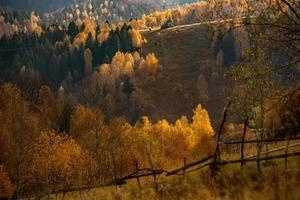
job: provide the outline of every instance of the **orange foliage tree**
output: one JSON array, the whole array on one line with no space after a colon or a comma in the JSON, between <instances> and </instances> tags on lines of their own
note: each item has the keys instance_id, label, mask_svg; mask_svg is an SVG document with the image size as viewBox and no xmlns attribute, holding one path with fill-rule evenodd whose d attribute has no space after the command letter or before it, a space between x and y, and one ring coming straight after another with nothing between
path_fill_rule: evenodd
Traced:
<instances>
[{"instance_id":1,"label":"orange foliage tree","mask_svg":"<svg viewBox=\"0 0 300 200\"><path fill-rule=\"evenodd\" d=\"M3 163L11 176L12 180L18 180L16 188L21 188L25 181L23 178L26 173L26 167L30 159L30 156L27 148L33 144L33 138L37 137L38 133L38 117L32 112L31 112L29 104L24 100L19 89L9 84L5 84L0 89L0 121L1 119L0 128L0 162Z\"/></svg>"},{"instance_id":2,"label":"orange foliage tree","mask_svg":"<svg viewBox=\"0 0 300 200\"><path fill-rule=\"evenodd\" d=\"M103 113L99 110L92 110L83 106L79 105L75 109L71 117L70 133L75 140L80 144L82 148L88 150L95 159L97 163L98 169L97 171L99 176L101 173L101 167L103 159L102 153L104 149L104 139L106 132L106 125L104 121L104 117Z\"/></svg>"},{"instance_id":3,"label":"orange foliage tree","mask_svg":"<svg viewBox=\"0 0 300 200\"><path fill-rule=\"evenodd\" d=\"M89 178L93 177L93 170L94 172L93 162L88 153L81 148L73 139L63 135L56 134L52 132L48 131L49 132L42 132L31 149L32 155L31 165L29 167L27 177L28 184L34 188L50 188L55 189L64 186L64 187L68 186L84 184Z\"/></svg>"}]
</instances>

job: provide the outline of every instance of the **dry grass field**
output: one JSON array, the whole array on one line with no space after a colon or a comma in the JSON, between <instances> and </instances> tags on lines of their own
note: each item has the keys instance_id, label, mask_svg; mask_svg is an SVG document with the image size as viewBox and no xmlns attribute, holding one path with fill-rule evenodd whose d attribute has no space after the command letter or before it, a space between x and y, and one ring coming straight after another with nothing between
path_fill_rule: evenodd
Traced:
<instances>
[{"instance_id":1,"label":"dry grass field","mask_svg":"<svg viewBox=\"0 0 300 200\"><path fill-rule=\"evenodd\" d=\"M99 200L123 200L139 199L150 200L155 199L159 200L188 199L203 199L207 200L214 199L261 200L300 199L300 193L299 189L300 183L300 172L299 168L300 164L300 160L298 157L289 159L288 170L284 169L283 159L266 163L262 163L262 174L259 176L255 163L247 164L243 171L239 165L229 165L223 168L215 178L211 178L209 169L204 169L201 171L190 173L185 178L181 176L171 177L163 177L159 179L159 191L155 192L154 186L151 178L142 179L141 183L142 187L139 191L135 179L126 185L121 187L110 187L94 189L87 191L68 193L64 195L60 194L44 198L47 199L63 199L67 200L76 199L80 200L84 199Z\"/></svg>"}]
</instances>

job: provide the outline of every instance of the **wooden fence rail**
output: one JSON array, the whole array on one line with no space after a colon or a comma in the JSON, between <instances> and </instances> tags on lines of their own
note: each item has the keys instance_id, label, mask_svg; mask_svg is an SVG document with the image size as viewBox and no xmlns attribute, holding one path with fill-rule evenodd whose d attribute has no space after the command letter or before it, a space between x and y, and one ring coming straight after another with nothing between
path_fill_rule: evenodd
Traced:
<instances>
[{"instance_id":1,"label":"wooden fence rail","mask_svg":"<svg viewBox=\"0 0 300 200\"><path fill-rule=\"evenodd\" d=\"M293 153L283 154L266 157L252 158L246 158L242 161L244 162L256 162L257 160L261 161L277 159L282 158L291 157L300 156L300 152L295 152ZM218 164L222 165L226 165L229 164L240 163L241 161L242 160L239 159L235 160L231 160L223 161Z\"/></svg>"},{"instance_id":2,"label":"wooden fence rail","mask_svg":"<svg viewBox=\"0 0 300 200\"><path fill-rule=\"evenodd\" d=\"M221 144L229 145L238 144L242 144L242 143L246 144L257 143L265 143L280 142L285 141L288 139L285 138L270 138L270 139L254 140L249 140L242 142L244 141L238 141L224 142ZM290 138L289 140L292 141L300 140L300 137L296 137L294 138Z\"/></svg>"},{"instance_id":3,"label":"wooden fence rail","mask_svg":"<svg viewBox=\"0 0 300 200\"><path fill-rule=\"evenodd\" d=\"M90 190L94 188L106 187L116 185L121 185L126 184L128 180L140 178L153 176L153 174L160 175L165 174L166 176L179 175L187 174L193 172L197 171L206 167L211 167L211 166L216 163L213 161L213 156L212 156L205 158L187 165L185 168L183 167L170 171L155 169L149 170L153 172L149 173L141 174L137 175L136 173L131 173L133 174L129 175L117 180L111 181L105 183L92 185L76 187L71 187L52 190L49 194L66 193L78 191L81 191ZM300 156L300 152L295 152L293 153L283 154L266 157L254 158L246 158L242 160L241 159L231 160L222 160L222 161L217 164L221 166L223 165L234 164L244 162L242 163L253 162L257 162L257 160L262 161L291 157ZM193 169L190 168L197 167L195 166L199 166L197 168ZM204 163L208 161L210 161L209 163L203 164ZM200 166L197 165L202 165Z\"/></svg>"},{"instance_id":4,"label":"wooden fence rail","mask_svg":"<svg viewBox=\"0 0 300 200\"><path fill-rule=\"evenodd\" d=\"M167 174L167 176L173 175L186 170L193 167L197 166L206 162L214 158L214 157L210 155L210 156L204 158L200 160L193 162L189 164L185 164L187 165L180 168L166 172Z\"/></svg>"},{"instance_id":5,"label":"wooden fence rail","mask_svg":"<svg viewBox=\"0 0 300 200\"><path fill-rule=\"evenodd\" d=\"M277 148L276 148L268 150L268 151L261 152L261 155L264 155L277 152L282 151L286 149L286 146L282 146ZM289 146L289 148L294 147L300 146L300 143L296 143L292 144L289 144L288 148ZM251 155L250 155L245 158L254 158L258 155L257 154L253 155L255 154Z\"/></svg>"}]
</instances>

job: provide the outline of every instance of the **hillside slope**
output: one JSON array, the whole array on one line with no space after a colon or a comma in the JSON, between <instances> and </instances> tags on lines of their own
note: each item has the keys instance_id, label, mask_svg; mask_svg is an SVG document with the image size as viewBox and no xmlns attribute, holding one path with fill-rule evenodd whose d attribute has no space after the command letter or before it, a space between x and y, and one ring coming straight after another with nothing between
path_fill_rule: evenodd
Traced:
<instances>
[{"instance_id":1,"label":"hillside slope","mask_svg":"<svg viewBox=\"0 0 300 200\"><path fill-rule=\"evenodd\" d=\"M145 94L149 95L154 108L152 112L148 113L154 121L160 118L165 118L173 122L181 116L184 115L191 117L192 113L191 110L195 108L200 102L208 111L215 127L222 115L222 110L224 106L223 90L224 82L220 77L213 79L211 76L211 62L214 62L213 48L211 48L212 32L206 27L201 24L196 26L192 26L176 28L144 33L144 37L149 41L143 48L141 52L145 55L151 52L155 53L163 67L161 74L157 79L143 88ZM197 81L200 73L203 73L208 83L208 100L204 100L200 97L202 92L197 89ZM219 69L219 74L221 74L222 69Z\"/></svg>"}]
</instances>

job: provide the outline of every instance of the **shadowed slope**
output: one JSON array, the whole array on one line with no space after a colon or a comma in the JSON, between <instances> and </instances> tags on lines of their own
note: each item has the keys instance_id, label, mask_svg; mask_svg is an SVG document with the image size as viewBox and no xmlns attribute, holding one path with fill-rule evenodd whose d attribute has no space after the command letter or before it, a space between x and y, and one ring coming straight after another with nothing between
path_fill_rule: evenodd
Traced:
<instances>
[{"instance_id":1,"label":"shadowed slope","mask_svg":"<svg viewBox=\"0 0 300 200\"><path fill-rule=\"evenodd\" d=\"M149 41L143 48L141 52L145 55L154 51L163 67L163 70L157 79L143 88L144 92L150 96L154 108L153 112L149 113L153 120L156 120L162 118L172 121L183 115L192 116L191 110L195 108L198 103L200 103L208 110L214 125L216 124L221 115L222 109L224 106L224 99L221 97L223 81L219 80L211 81L210 77L206 77L209 86L209 97L208 102L201 102L197 88L197 80L200 73L202 73L207 64L208 60L213 60L213 57L211 47L211 32L207 27L199 25L197 26L167 29L153 32L144 33L144 37Z\"/></svg>"}]
</instances>

